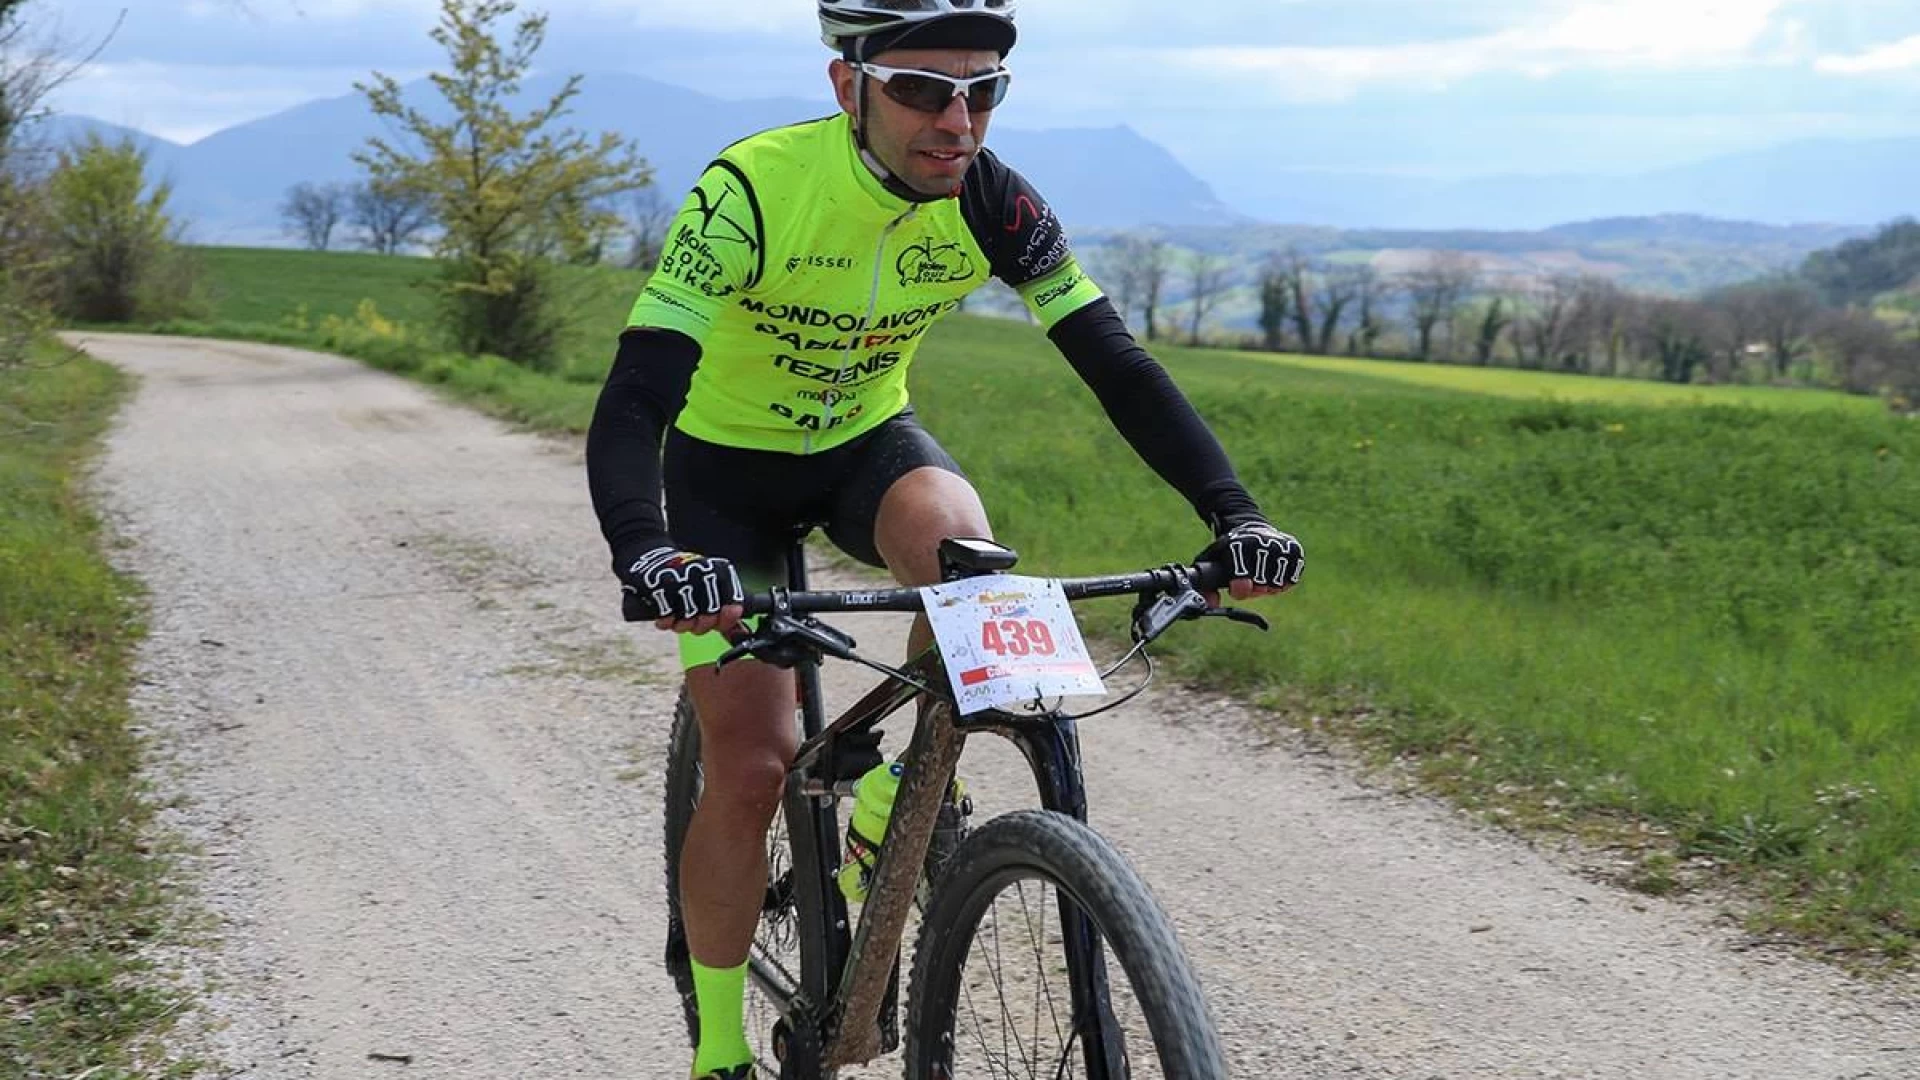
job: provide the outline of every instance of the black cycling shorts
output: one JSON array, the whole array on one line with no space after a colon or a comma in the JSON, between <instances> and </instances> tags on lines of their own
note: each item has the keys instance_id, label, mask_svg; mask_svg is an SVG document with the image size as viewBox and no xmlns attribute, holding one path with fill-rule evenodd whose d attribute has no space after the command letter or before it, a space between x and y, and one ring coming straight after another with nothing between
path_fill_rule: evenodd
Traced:
<instances>
[{"instance_id":1,"label":"black cycling shorts","mask_svg":"<svg viewBox=\"0 0 1920 1080\"><path fill-rule=\"evenodd\" d=\"M678 548L732 560L750 590L785 582L785 553L797 527L818 525L838 548L869 566L885 566L874 542L879 503L893 483L912 470L930 465L964 477L957 463L916 420L910 407L839 447L808 455L727 447L699 440L674 428L665 439L663 464L664 502L670 536Z\"/></svg>"}]
</instances>

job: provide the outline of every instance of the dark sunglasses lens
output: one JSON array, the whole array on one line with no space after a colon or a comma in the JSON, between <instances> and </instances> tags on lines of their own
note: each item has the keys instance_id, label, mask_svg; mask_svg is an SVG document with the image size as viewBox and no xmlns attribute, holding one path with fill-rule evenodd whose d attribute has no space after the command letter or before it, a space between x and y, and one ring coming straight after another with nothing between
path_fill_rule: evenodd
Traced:
<instances>
[{"instance_id":1,"label":"dark sunglasses lens","mask_svg":"<svg viewBox=\"0 0 1920 1080\"><path fill-rule=\"evenodd\" d=\"M967 105L970 112L987 112L999 105L1005 98L1010 82L1010 77L1003 74L989 81L976 84L969 88L967 95Z\"/></svg>"},{"instance_id":2,"label":"dark sunglasses lens","mask_svg":"<svg viewBox=\"0 0 1920 1080\"><path fill-rule=\"evenodd\" d=\"M954 86L949 82L925 76L912 74L896 74L883 84L884 92L892 99L902 105L922 112L937 113L943 111L953 96Z\"/></svg>"}]
</instances>

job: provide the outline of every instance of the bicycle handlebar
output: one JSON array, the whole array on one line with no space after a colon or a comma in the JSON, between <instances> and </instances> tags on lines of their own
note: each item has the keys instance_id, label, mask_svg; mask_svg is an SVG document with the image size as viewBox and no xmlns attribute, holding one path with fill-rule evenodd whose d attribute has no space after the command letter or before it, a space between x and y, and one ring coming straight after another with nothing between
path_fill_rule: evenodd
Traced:
<instances>
[{"instance_id":1,"label":"bicycle handlebar","mask_svg":"<svg viewBox=\"0 0 1920 1080\"><path fill-rule=\"evenodd\" d=\"M747 594L745 608L748 615L766 614L780 609L792 615L857 612L920 612L923 608L923 596L917 588L792 592L781 587ZM1204 592L1224 587L1232 577L1225 563L1203 561L1197 564L1169 566L1123 574L1059 580L1068 601L1179 590L1185 585Z\"/></svg>"}]
</instances>

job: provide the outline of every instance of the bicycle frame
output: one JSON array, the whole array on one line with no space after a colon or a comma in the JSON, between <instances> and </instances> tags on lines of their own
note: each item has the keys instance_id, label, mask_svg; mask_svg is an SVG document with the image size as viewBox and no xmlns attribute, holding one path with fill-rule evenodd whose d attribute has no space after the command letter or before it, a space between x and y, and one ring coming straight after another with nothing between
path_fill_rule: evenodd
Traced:
<instances>
[{"instance_id":1,"label":"bicycle frame","mask_svg":"<svg viewBox=\"0 0 1920 1080\"><path fill-rule=\"evenodd\" d=\"M869 730L900 708L925 696L919 687L888 677L828 725L817 660L806 659L795 665L803 741L790 770L782 805L792 849L796 911L815 924L800 933L802 978L799 993L788 1014L788 1063L800 1076L831 1075L831 1069L868 1062L881 1053L880 1016L937 813L966 736L980 731L1004 737L1019 749L1033 774L1043 808L1086 820L1087 805L1076 722L1055 712L1028 716L992 711L956 720L950 700L938 697L921 709L904 762L906 767L858 933L849 934L847 905L835 882L842 857L836 799L846 794L830 774L828 749L839 736ZM1113 1017L1098 931L1073 903L1059 904L1072 998L1073 1024L1080 1037L1089 1080L1116 1080L1127 1075L1124 1037ZM902 668L908 675L944 693L947 679L934 648ZM805 551L797 539L787 554L790 587L806 589ZM767 983L769 974L754 968L755 978Z\"/></svg>"}]
</instances>

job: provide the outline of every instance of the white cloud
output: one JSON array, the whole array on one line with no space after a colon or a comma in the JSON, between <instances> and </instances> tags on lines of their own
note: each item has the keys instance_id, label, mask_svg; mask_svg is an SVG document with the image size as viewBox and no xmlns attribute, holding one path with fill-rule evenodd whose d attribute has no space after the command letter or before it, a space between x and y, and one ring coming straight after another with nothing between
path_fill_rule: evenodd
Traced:
<instances>
[{"instance_id":1,"label":"white cloud","mask_svg":"<svg viewBox=\"0 0 1920 1080\"><path fill-rule=\"evenodd\" d=\"M1852 56L1823 56L1816 63L1816 69L1824 73L1843 75L1867 75L1916 69L1920 69L1920 33Z\"/></svg>"},{"instance_id":2,"label":"white cloud","mask_svg":"<svg viewBox=\"0 0 1920 1080\"><path fill-rule=\"evenodd\" d=\"M1785 0L1582 0L1529 24L1478 36L1391 46L1319 48L1282 46L1174 49L1167 52L1177 65L1198 73L1227 71L1261 78L1273 95L1285 101L1309 103L1344 100L1368 85L1381 84L1440 87L1482 73L1514 73L1539 77L1577 69L1692 69L1727 66L1757 60Z\"/></svg>"},{"instance_id":3,"label":"white cloud","mask_svg":"<svg viewBox=\"0 0 1920 1080\"><path fill-rule=\"evenodd\" d=\"M277 69L237 66L199 66L136 62L120 64L96 63L86 67L57 93L55 105L60 111L76 113L130 127L179 143L189 143L229 126L313 100L352 93L353 82L367 78L365 70L327 69ZM402 73L406 79L417 73Z\"/></svg>"},{"instance_id":4,"label":"white cloud","mask_svg":"<svg viewBox=\"0 0 1920 1080\"><path fill-rule=\"evenodd\" d=\"M598 14L629 17L633 26L716 32L750 31L803 37L819 33L816 8L810 0L727 0L717 3L706 0L577 0L570 7Z\"/></svg>"}]
</instances>

